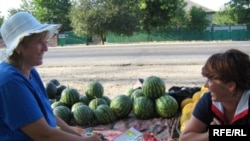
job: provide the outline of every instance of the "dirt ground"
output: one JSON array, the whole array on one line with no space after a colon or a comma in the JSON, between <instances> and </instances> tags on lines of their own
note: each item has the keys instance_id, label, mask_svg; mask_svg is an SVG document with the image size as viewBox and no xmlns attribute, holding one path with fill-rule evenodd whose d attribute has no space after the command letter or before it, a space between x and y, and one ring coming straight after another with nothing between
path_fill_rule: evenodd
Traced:
<instances>
[{"instance_id":1,"label":"dirt ground","mask_svg":"<svg viewBox=\"0 0 250 141\"><path fill-rule=\"evenodd\" d=\"M47 82L52 79L56 79L60 81L60 83L66 86L75 88L81 93L79 94L84 94L84 89L85 91L86 84L92 80L96 80L100 81L103 85L104 89L104 94L112 98L117 95L124 93L130 88L137 82L138 78L145 78L151 75L159 76L165 81L166 87L166 91L173 86L182 86L189 87L198 86L202 86L204 82L204 78L200 75L201 65L88 65L84 66L67 66L45 67L41 66L37 68L44 82Z\"/></svg>"},{"instance_id":2,"label":"dirt ground","mask_svg":"<svg viewBox=\"0 0 250 141\"><path fill-rule=\"evenodd\" d=\"M204 78L201 76L200 72L202 65L181 65L175 64L177 65L96 65L74 66L52 66L54 67L41 66L37 68L44 82L47 82L52 79L57 79L63 85L76 88L80 93L80 94L84 94L86 84L92 80L96 80L100 81L103 85L104 89L104 94L110 97L111 99L117 95L123 93L130 88L132 88L139 78L145 78L149 76L153 75L161 77L164 81L166 85L166 91L173 86L183 86L187 87L202 86L204 82ZM178 118L173 118L162 123L162 120L157 118L150 120L130 120L135 118L129 118L126 120L119 120L111 127L109 123L107 126L96 126L94 130L103 134L107 138L112 138L116 137L129 128L127 127L136 127L136 129L144 133L148 132L158 126L162 129L160 133L154 134L161 141L165 141L176 136L178 139L178 134L174 134L175 128L168 128L171 127L178 127ZM80 133L84 135L85 131L81 126L80 128L72 126Z\"/></svg>"}]
</instances>

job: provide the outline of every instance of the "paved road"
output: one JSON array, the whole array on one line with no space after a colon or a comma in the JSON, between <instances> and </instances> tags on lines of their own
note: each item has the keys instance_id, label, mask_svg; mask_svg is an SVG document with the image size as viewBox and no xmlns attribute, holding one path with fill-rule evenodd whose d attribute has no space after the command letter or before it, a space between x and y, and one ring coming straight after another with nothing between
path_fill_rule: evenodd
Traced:
<instances>
[{"instance_id":1,"label":"paved road","mask_svg":"<svg viewBox=\"0 0 250 141\"><path fill-rule=\"evenodd\" d=\"M50 66L67 66L72 65L76 66L81 65L139 65L162 64L174 64L178 65L187 64L203 64L206 59L212 54L216 52L221 51L232 48L237 48L242 50L250 54L250 41L238 41L236 42L230 41L226 42L204 42L170 43L158 43L136 44L108 45L84 46L76 46L50 47L48 52L46 53L44 63L43 65Z\"/></svg>"}]
</instances>

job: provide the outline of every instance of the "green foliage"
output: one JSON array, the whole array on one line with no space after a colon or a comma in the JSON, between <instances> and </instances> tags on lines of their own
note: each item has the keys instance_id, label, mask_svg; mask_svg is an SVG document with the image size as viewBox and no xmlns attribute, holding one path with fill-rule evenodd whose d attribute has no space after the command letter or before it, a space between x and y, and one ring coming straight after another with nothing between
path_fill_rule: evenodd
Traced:
<instances>
[{"instance_id":1,"label":"green foliage","mask_svg":"<svg viewBox=\"0 0 250 141\"><path fill-rule=\"evenodd\" d=\"M70 16L71 24L74 30L74 33L78 35L85 35L89 36L96 35L100 36L102 40L102 42L104 42L105 34L109 33L107 32L112 32L118 34L132 35L133 31L135 30L138 23L136 12L134 12L136 8L130 5L132 4L130 3L134 1L114 0L98 0L94 1L90 0L80 0L72 3L72 7L70 11Z\"/></svg>"},{"instance_id":2,"label":"green foliage","mask_svg":"<svg viewBox=\"0 0 250 141\"><path fill-rule=\"evenodd\" d=\"M193 29L204 30L209 24L209 22L206 18L207 13L200 7L197 7L193 6L187 15L188 17L189 22L188 23L188 27L189 29Z\"/></svg>"},{"instance_id":3,"label":"green foliage","mask_svg":"<svg viewBox=\"0 0 250 141\"><path fill-rule=\"evenodd\" d=\"M71 5L71 4L70 0L62 0L58 1L52 0L45 0L47 1L41 0L23 0L21 6L20 10L23 11L28 11L35 15L35 16L38 20L42 22L49 23L62 24L61 30L59 31L69 31L73 29L70 26L70 21L68 15Z\"/></svg>"},{"instance_id":4,"label":"green foliage","mask_svg":"<svg viewBox=\"0 0 250 141\"><path fill-rule=\"evenodd\" d=\"M187 3L182 0L176 0L178 1L177 10L175 10L174 15L175 16L171 17L170 21L167 26L171 28L171 27L174 28L186 27L188 22L187 18L185 17L186 13L185 9L184 9L187 5Z\"/></svg>"},{"instance_id":5,"label":"green foliage","mask_svg":"<svg viewBox=\"0 0 250 141\"><path fill-rule=\"evenodd\" d=\"M33 2L32 1L34 0L22 0L22 2L20 6L20 10L24 11L28 11L32 13L33 13L33 12L35 9Z\"/></svg>"},{"instance_id":6,"label":"green foliage","mask_svg":"<svg viewBox=\"0 0 250 141\"><path fill-rule=\"evenodd\" d=\"M159 27L166 26L169 22L172 17L174 17L174 15L177 9L178 9L178 5L179 1L177 0L139 0L139 7L141 11L140 19L141 29L147 31L148 33L154 29Z\"/></svg>"},{"instance_id":7,"label":"green foliage","mask_svg":"<svg viewBox=\"0 0 250 141\"><path fill-rule=\"evenodd\" d=\"M228 25L237 24L237 14L233 12L235 11L230 7L230 6L226 6L222 11L222 9L218 11L218 12L213 15L213 19L212 23L214 24L221 25Z\"/></svg>"},{"instance_id":8,"label":"green foliage","mask_svg":"<svg viewBox=\"0 0 250 141\"><path fill-rule=\"evenodd\" d=\"M74 34L75 33L78 35L83 35L100 34L104 34L104 27L106 20L107 16L106 18L105 12L103 6L106 4L102 3L99 3L102 1L96 1L94 2L90 0L80 0L76 3L77 2L73 2L72 5L73 5L70 11L70 16L71 24L74 30Z\"/></svg>"},{"instance_id":9,"label":"green foliage","mask_svg":"<svg viewBox=\"0 0 250 141\"><path fill-rule=\"evenodd\" d=\"M231 6L229 7L232 7L233 11L237 16L237 23L240 24L249 24L250 22L250 9L249 4L250 6L250 1L248 0L232 0L227 4Z\"/></svg>"}]
</instances>

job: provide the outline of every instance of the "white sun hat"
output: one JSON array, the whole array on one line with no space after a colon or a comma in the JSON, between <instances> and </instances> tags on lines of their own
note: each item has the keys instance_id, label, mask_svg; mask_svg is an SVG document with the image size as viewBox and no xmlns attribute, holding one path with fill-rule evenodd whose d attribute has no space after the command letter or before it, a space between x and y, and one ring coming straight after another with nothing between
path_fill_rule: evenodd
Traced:
<instances>
[{"instance_id":1,"label":"white sun hat","mask_svg":"<svg viewBox=\"0 0 250 141\"><path fill-rule=\"evenodd\" d=\"M31 13L27 12L17 12L17 13L13 15L8 19L5 21L3 23L0 30L1 35L6 47L3 51L4 56L6 57L11 56L14 50L22 39L26 36L28 36L34 33L40 33L45 31L49 31L48 36L48 38L52 38L55 34L57 34L59 27L60 29L60 24L41 24Z\"/></svg>"}]
</instances>

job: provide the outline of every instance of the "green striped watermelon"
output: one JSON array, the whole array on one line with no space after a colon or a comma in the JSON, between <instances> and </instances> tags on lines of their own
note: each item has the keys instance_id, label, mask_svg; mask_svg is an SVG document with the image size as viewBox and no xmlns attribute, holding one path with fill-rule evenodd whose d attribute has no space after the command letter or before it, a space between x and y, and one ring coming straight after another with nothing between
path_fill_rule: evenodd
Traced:
<instances>
[{"instance_id":1,"label":"green striped watermelon","mask_svg":"<svg viewBox=\"0 0 250 141\"><path fill-rule=\"evenodd\" d=\"M61 96L60 101L64 103L70 108L71 108L74 103L79 102L79 99L80 95L78 91L76 89L72 88L67 88L63 90Z\"/></svg>"},{"instance_id":2,"label":"green striped watermelon","mask_svg":"<svg viewBox=\"0 0 250 141\"><path fill-rule=\"evenodd\" d=\"M131 87L132 88L128 88L124 93L126 95L130 97L131 95L134 91L135 90Z\"/></svg>"},{"instance_id":3,"label":"green striped watermelon","mask_svg":"<svg viewBox=\"0 0 250 141\"><path fill-rule=\"evenodd\" d=\"M71 120L72 116L71 110L66 106L64 106L60 105L62 106L56 106L53 110L54 115L60 118L64 121L69 124L70 120Z\"/></svg>"},{"instance_id":4,"label":"green striped watermelon","mask_svg":"<svg viewBox=\"0 0 250 141\"><path fill-rule=\"evenodd\" d=\"M94 112L96 118L99 123L103 124L107 124L115 121L116 118L111 108L107 105L99 105Z\"/></svg>"},{"instance_id":5,"label":"green striped watermelon","mask_svg":"<svg viewBox=\"0 0 250 141\"><path fill-rule=\"evenodd\" d=\"M130 94L130 98L132 99L133 102L135 98L142 96L144 96L144 94L142 90L143 89L135 89L131 95Z\"/></svg>"},{"instance_id":6,"label":"green striped watermelon","mask_svg":"<svg viewBox=\"0 0 250 141\"><path fill-rule=\"evenodd\" d=\"M153 117L155 112L155 105L153 101L149 98L144 96L140 96L140 97L135 98L133 102L133 108L132 110L135 116L139 119L149 119Z\"/></svg>"},{"instance_id":7,"label":"green striped watermelon","mask_svg":"<svg viewBox=\"0 0 250 141\"><path fill-rule=\"evenodd\" d=\"M121 95L118 95L111 100L110 107L114 113L117 118L123 118L128 116L132 109L132 101L129 96L123 94L119 94Z\"/></svg>"},{"instance_id":8,"label":"green striped watermelon","mask_svg":"<svg viewBox=\"0 0 250 141\"><path fill-rule=\"evenodd\" d=\"M59 100L60 100L61 96L63 90L67 88L65 85L60 85L58 86L57 87L56 99Z\"/></svg>"},{"instance_id":9,"label":"green striped watermelon","mask_svg":"<svg viewBox=\"0 0 250 141\"><path fill-rule=\"evenodd\" d=\"M58 106L68 106L66 104L60 101L55 101L55 102L51 104L51 108L53 109Z\"/></svg>"},{"instance_id":10,"label":"green striped watermelon","mask_svg":"<svg viewBox=\"0 0 250 141\"><path fill-rule=\"evenodd\" d=\"M172 96L168 95L164 95L155 100L155 104L157 113L162 117L165 118L170 118L174 116L178 111L178 104L177 102Z\"/></svg>"},{"instance_id":11,"label":"green striped watermelon","mask_svg":"<svg viewBox=\"0 0 250 141\"><path fill-rule=\"evenodd\" d=\"M105 99L101 98L94 98L96 99L92 99L89 104L88 106L93 110L95 110L98 106L103 104L108 105Z\"/></svg>"},{"instance_id":12,"label":"green striped watermelon","mask_svg":"<svg viewBox=\"0 0 250 141\"><path fill-rule=\"evenodd\" d=\"M49 82L45 84L46 93L47 93L49 99L55 99L56 98L57 90L56 85L54 83L50 82Z\"/></svg>"},{"instance_id":13,"label":"green striped watermelon","mask_svg":"<svg viewBox=\"0 0 250 141\"><path fill-rule=\"evenodd\" d=\"M86 95L80 95L79 100L81 102L86 103L84 104L88 105L90 101Z\"/></svg>"},{"instance_id":14,"label":"green striped watermelon","mask_svg":"<svg viewBox=\"0 0 250 141\"><path fill-rule=\"evenodd\" d=\"M49 82L53 83L57 86L61 85L60 84L60 81L56 79L51 79Z\"/></svg>"},{"instance_id":15,"label":"green striped watermelon","mask_svg":"<svg viewBox=\"0 0 250 141\"><path fill-rule=\"evenodd\" d=\"M104 95L101 97L106 101L108 106L110 105L111 101L111 100L108 96Z\"/></svg>"},{"instance_id":16,"label":"green striped watermelon","mask_svg":"<svg viewBox=\"0 0 250 141\"><path fill-rule=\"evenodd\" d=\"M91 126L93 123L94 119L95 115L94 117L94 113L91 108L86 105L79 105L81 106L77 106L74 111L73 114L74 119L77 124L80 125L86 125Z\"/></svg>"},{"instance_id":17,"label":"green striped watermelon","mask_svg":"<svg viewBox=\"0 0 250 141\"><path fill-rule=\"evenodd\" d=\"M85 92L86 96L91 100L95 98L101 98L103 96L104 90L103 85L98 81L92 81L88 83L86 87Z\"/></svg>"},{"instance_id":18,"label":"green striped watermelon","mask_svg":"<svg viewBox=\"0 0 250 141\"><path fill-rule=\"evenodd\" d=\"M81 102L76 102L76 103L72 105L71 110L72 114L78 106L83 105L87 105L85 103Z\"/></svg>"},{"instance_id":19,"label":"green striped watermelon","mask_svg":"<svg viewBox=\"0 0 250 141\"><path fill-rule=\"evenodd\" d=\"M147 77L143 82L142 87L143 92L145 96L151 98L153 100L154 100L164 95L166 90L165 82L160 77L156 76L151 76Z\"/></svg>"}]
</instances>

